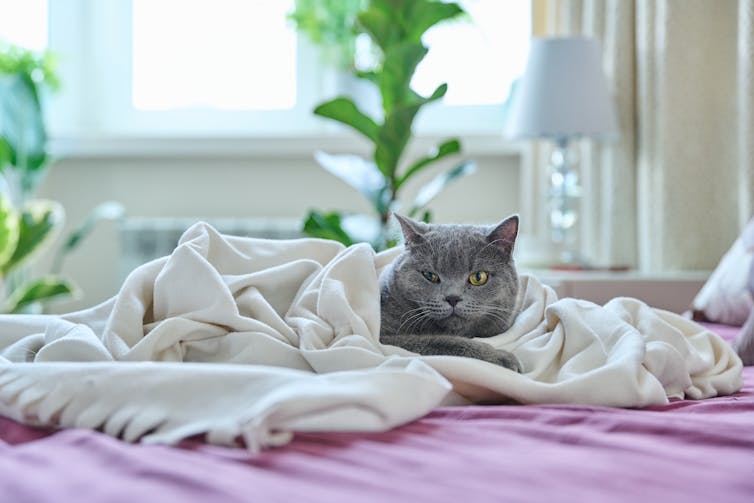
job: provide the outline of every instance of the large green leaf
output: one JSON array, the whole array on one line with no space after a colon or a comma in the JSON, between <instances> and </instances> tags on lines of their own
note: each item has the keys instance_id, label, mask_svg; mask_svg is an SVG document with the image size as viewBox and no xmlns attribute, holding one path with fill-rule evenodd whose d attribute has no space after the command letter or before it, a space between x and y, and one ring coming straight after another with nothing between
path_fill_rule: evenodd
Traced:
<instances>
[{"instance_id":1,"label":"large green leaf","mask_svg":"<svg viewBox=\"0 0 754 503\"><path fill-rule=\"evenodd\" d=\"M0 172L2 172L6 165L10 164L11 160L13 157L12 149L6 139L0 136Z\"/></svg>"},{"instance_id":2,"label":"large green leaf","mask_svg":"<svg viewBox=\"0 0 754 503\"><path fill-rule=\"evenodd\" d=\"M48 301L59 297L72 295L76 288L69 282L55 276L45 276L22 286L14 291L11 295L5 302L4 311L10 313L17 313L22 312L32 304Z\"/></svg>"},{"instance_id":3,"label":"large green leaf","mask_svg":"<svg viewBox=\"0 0 754 503\"><path fill-rule=\"evenodd\" d=\"M314 109L313 113L317 115L335 120L351 127L375 143L378 135L379 127L375 121L358 109L351 99L340 97L325 103L321 104Z\"/></svg>"},{"instance_id":4,"label":"large green leaf","mask_svg":"<svg viewBox=\"0 0 754 503\"><path fill-rule=\"evenodd\" d=\"M451 139L444 142L440 145L429 155L416 161L396 182L395 190L397 190L409 179L424 168L441 159L449 155L461 152L461 145L459 140L455 139Z\"/></svg>"},{"instance_id":5,"label":"large green leaf","mask_svg":"<svg viewBox=\"0 0 754 503\"><path fill-rule=\"evenodd\" d=\"M304 233L312 237L334 240L348 246L358 242L364 242L368 243L377 250L385 249L386 244L382 226L378 218L370 215L360 214L343 214L338 212L322 213L315 211L311 211L308 216L303 229Z\"/></svg>"},{"instance_id":6,"label":"large green leaf","mask_svg":"<svg viewBox=\"0 0 754 503\"><path fill-rule=\"evenodd\" d=\"M433 1L421 0L415 0L413 1L404 2L407 11L403 19L406 21L405 25L406 35L409 40L420 41L425 32L437 23L457 17L465 11L456 3L445 3Z\"/></svg>"},{"instance_id":7,"label":"large green leaf","mask_svg":"<svg viewBox=\"0 0 754 503\"><path fill-rule=\"evenodd\" d=\"M13 206L8 198L0 193L0 267L2 267L12 256L17 246L20 232L19 225L19 217L18 213Z\"/></svg>"},{"instance_id":8,"label":"large green leaf","mask_svg":"<svg viewBox=\"0 0 754 503\"><path fill-rule=\"evenodd\" d=\"M10 164L23 172L38 170L44 166L47 160L45 148L47 138L43 120L43 114L35 86L28 75L18 73L0 77L0 135L5 141L9 156Z\"/></svg>"},{"instance_id":9,"label":"large green leaf","mask_svg":"<svg viewBox=\"0 0 754 503\"><path fill-rule=\"evenodd\" d=\"M384 51L388 47L395 43L396 40L400 40L402 34L394 17L394 10L386 3L372 0L368 8L357 15L358 22L370 36L375 43Z\"/></svg>"},{"instance_id":10,"label":"large green leaf","mask_svg":"<svg viewBox=\"0 0 754 503\"><path fill-rule=\"evenodd\" d=\"M359 14L358 19L360 23L383 50L396 43L408 41L419 42L426 31L439 22L453 18L464 12L457 4L440 2L431 0L371 0L367 10Z\"/></svg>"},{"instance_id":11,"label":"large green leaf","mask_svg":"<svg viewBox=\"0 0 754 503\"><path fill-rule=\"evenodd\" d=\"M389 111L397 105L407 103L414 95L410 87L410 82L418 64L426 55L429 50L420 43L411 42L389 47L385 50L382 70L378 75L378 85L382 94L384 110Z\"/></svg>"},{"instance_id":12,"label":"large green leaf","mask_svg":"<svg viewBox=\"0 0 754 503\"><path fill-rule=\"evenodd\" d=\"M409 105L397 107L391 113L386 116L384 124L380 129L375 154L375 161L380 171L390 179L394 177L400 158L412 134L412 125L415 117L422 106L443 97L447 90L447 85L442 83L429 98L416 97L414 102Z\"/></svg>"},{"instance_id":13,"label":"large green leaf","mask_svg":"<svg viewBox=\"0 0 754 503\"><path fill-rule=\"evenodd\" d=\"M448 185L462 177L472 174L476 171L476 164L472 161L467 161L457 166L438 175L431 180L420 189L417 195L409 215L413 217L433 199L445 189Z\"/></svg>"},{"instance_id":14,"label":"large green leaf","mask_svg":"<svg viewBox=\"0 0 754 503\"><path fill-rule=\"evenodd\" d=\"M303 232L312 237L334 240L342 243L348 247L355 242L348 233L342 228L341 217L341 213L333 212L324 214L312 209L309 213L304 223Z\"/></svg>"},{"instance_id":15,"label":"large green leaf","mask_svg":"<svg viewBox=\"0 0 754 503\"><path fill-rule=\"evenodd\" d=\"M54 231L61 228L64 218L64 212L62 206L57 202L45 200L37 200L29 202L26 208L21 212L18 243L11 258L0 268L3 275L31 257L33 253L41 249L44 243L51 240L54 236Z\"/></svg>"},{"instance_id":16,"label":"large green leaf","mask_svg":"<svg viewBox=\"0 0 754 503\"><path fill-rule=\"evenodd\" d=\"M390 199L387 181L377 168L374 162L365 159L359 156L347 154L332 155L318 150L315 154L315 158L320 165L329 172L342 180L365 196L372 204L377 212L381 214L386 210Z\"/></svg>"},{"instance_id":17,"label":"large green leaf","mask_svg":"<svg viewBox=\"0 0 754 503\"><path fill-rule=\"evenodd\" d=\"M411 126L420 106L413 106L409 107L401 107L386 117L385 122L380 130L379 138L374 155L375 161L380 171L385 176L390 179L394 178L400 158L411 136Z\"/></svg>"}]
</instances>

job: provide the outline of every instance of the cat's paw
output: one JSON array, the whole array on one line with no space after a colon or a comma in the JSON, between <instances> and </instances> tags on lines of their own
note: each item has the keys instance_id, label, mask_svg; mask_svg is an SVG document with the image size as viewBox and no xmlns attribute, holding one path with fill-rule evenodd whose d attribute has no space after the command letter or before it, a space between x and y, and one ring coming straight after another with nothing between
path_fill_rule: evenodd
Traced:
<instances>
[{"instance_id":1,"label":"cat's paw","mask_svg":"<svg viewBox=\"0 0 754 503\"><path fill-rule=\"evenodd\" d=\"M516 356L511 353L507 351L501 350L495 350L495 358L492 363L502 366L511 370L517 373L521 373L523 369L521 363Z\"/></svg>"}]
</instances>

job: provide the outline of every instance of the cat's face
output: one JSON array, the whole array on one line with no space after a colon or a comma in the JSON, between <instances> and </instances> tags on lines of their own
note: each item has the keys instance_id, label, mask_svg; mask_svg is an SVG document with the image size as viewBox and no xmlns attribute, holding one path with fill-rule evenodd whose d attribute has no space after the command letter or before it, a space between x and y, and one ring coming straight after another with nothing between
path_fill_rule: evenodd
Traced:
<instances>
[{"instance_id":1,"label":"cat's face","mask_svg":"<svg viewBox=\"0 0 754 503\"><path fill-rule=\"evenodd\" d=\"M512 216L496 226L490 227L462 225L427 225L397 215L402 227L407 248L395 263L392 288L405 301L407 309L401 315L401 333L445 333L470 337L485 337L504 332L512 323L518 286L518 280L512 258L512 252L518 228L518 216Z\"/></svg>"}]
</instances>

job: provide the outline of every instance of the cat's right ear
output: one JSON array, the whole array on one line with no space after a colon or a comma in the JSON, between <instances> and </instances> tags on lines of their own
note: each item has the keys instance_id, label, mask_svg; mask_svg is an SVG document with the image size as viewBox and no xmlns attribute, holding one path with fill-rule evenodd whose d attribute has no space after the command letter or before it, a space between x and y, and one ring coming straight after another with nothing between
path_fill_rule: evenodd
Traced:
<instances>
[{"instance_id":1,"label":"cat's right ear","mask_svg":"<svg viewBox=\"0 0 754 503\"><path fill-rule=\"evenodd\" d=\"M414 220L396 213L392 213L401 226L402 231L406 245L409 246L414 246L425 242L424 233L428 231L426 224Z\"/></svg>"},{"instance_id":2,"label":"cat's right ear","mask_svg":"<svg viewBox=\"0 0 754 503\"><path fill-rule=\"evenodd\" d=\"M490 243L494 243L502 250L507 253L512 253L516 238L518 233L519 219L518 215L514 214L495 226L487 236L487 238Z\"/></svg>"}]
</instances>

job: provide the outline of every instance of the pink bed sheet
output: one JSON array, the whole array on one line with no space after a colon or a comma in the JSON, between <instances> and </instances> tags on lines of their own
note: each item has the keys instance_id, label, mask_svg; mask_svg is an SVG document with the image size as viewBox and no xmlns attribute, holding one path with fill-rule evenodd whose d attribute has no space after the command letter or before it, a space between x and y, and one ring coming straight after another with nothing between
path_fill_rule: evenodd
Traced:
<instances>
[{"instance_id":1,"label":"pink bed sheet","mask_svg":"<svg viewBox=\"0 0 754 503\"><path fill-rule=\"evenodd\" d=\"M129 444L93 431L69 430L53 432L30 428L0 417L0 502L236 502L257 501L366 502L403 501L452 502L519 501L643 501L682 502L703 501L754 502L754 366L744 369L744 388L735 395L700 401L676 401L667 405L638 410L577 406L478 406L437 409L422 419L388 432L375 434L299 434L290 445L255 456L242 449L211 446L190 440L176 447Z\"/></svg>"}]
</instances>

